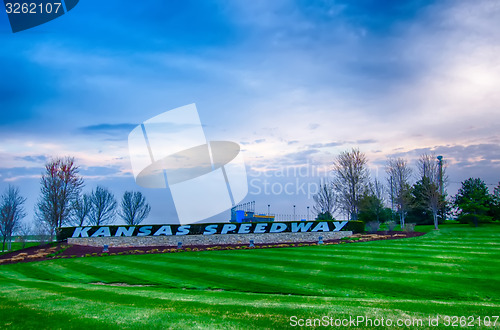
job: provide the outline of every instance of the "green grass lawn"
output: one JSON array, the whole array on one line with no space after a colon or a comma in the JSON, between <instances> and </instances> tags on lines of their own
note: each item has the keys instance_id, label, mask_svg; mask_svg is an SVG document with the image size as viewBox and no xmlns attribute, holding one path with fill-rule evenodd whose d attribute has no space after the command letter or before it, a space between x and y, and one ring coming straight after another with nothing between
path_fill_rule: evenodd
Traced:
<instances>
[{"instance_id":1,"label":"green grass lawn","mask_svg":"<svg viewBox=\"0 0 500 330\"><path fill-rule=\"evenodd\" d=\"M23 244L24 245L25 248L40 245L40 243L38 242L28 242L24 243L24 244L20 242L12 242L11 245L11 250L7 250L7 242L5 246L5 251L2 251L3 243L2 245L0 241L0 255L10 252L19 250L23 248Z\"/></svg>"},{"instance_id":2,"label":"green grass lawn","mask_svg":"<svg viewBox=\"0 0 500 330\"><path fill-rule=\"evenodd\" d=\"M489 316L492 322L500 313L500 226L493 225L476 228L462 225L446 225L439 231L431 231L424 236L409 239L295 248L214 251L67 259L0 266L0 328L117 328L141 329L146 328L242 328L291 328L291 320L329 317L340 320L365 316L373 321L382 320L417 322L422 319L423 328L429 328L428 318L439 316L439 326L445 328L446 316L474 317L474 328L493 328L478 325L478 316L484 323L484 317ZM99 285L94 283L125 283L132 286ZM376 328L360 323L358 328ZM500 328L500 319L495 326Z\"/></svg>"}]
</instances>

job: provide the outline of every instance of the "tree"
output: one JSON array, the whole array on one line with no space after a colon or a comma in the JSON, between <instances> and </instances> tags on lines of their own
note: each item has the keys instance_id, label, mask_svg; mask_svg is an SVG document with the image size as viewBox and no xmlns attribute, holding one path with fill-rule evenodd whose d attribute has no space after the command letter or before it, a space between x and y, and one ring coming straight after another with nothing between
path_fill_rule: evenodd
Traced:
<instances>
[{"instance_id":1,"label":"tree","mask_svg":"<svg viewBox=\"0 0 500 330\"><path fill-rule=\"evenodd\" d=\"M424 224L428 225L433 224L437 230L437 224L444 219L448 209L444 196L440 194L438 185L430 181L428 177L424 177L413 185L411 189L411 203L408 212L407 219L418 224Z\"/></svg>"},{"instance_id":2,"label":"tree","mask_svg":"<svg viewBox=\"0 0 500 330\"><path fill-rule=\"evenodd\" d=\"M488 214L490 211L493 204L493 199L489 192L485 183L480 178L470 178L463 182L462 181L462 186L454 197L454 204L459 210L459 215L458 220L461 222L467 222L472 223L477 227L479 223L491 221L492 217Z\"/></svg>"},{"instance_id":3,"label":"tree","mask_svg":"<svg viewBox=\"0 0 500 330\"><path fill-rule=\"evenodd\" d=\"M333 219L333 216L337 206L337 201L335 192L331 184L327 183L320 183L320 188L318 193L313 196L314 204L313 209L318 215L318 220L329 220Z\"/></svg>"},{"instance_id":4,"label":"tree","mask_svg":"<svg viewBox=\"0 0 500 330\"><path fill-rule=\"evenodd\" d=\"M441 174L435 155L424 154L420 156L418 163L418 168L421 176L420 183L420 189L423 205L426 208L432 213L433 221L436 231L438 228L438 214L440 210L442 210L446 203L445 199L445 195L441 193L441 186L444 180L444 168Z\"/></svg>"},{"instance_id":5,"label":"tree","mask_svg":"<svg viewBox=\"0 0 500 330\"><path fill-rule=\"evenodd\" d=\"M32 234L32 228L30 224L23 221L24 222L21 222L17 229L17 231L20 237L20 241L23 249L26 247L27 239L28 241L28 236Z\"/></svg>"},{"instance_id":6,"label":"tree","mask_svg":"<svg viewBox=\"0 0 500 330\"><path fill-rule=\"evenodd\" d=\"M420 179L425 177L429 179L430 182L439 182L439 169L438 164L434 155L427 154L423 153L419 158L417 162L417 167L419 174Z\"/></svg>"},{"instance_id":7,"label":"tree","mask_svg":"<svg viewBox=\"0 0 500 330\"><path fill-rule=\"evenodd\" d=\"M5 244L7 239L9 239L8 244L9 251L11 247L11 237L14 231L21 225L20 220L26 216L23 205L26 201L26 198L24 198L20 195L19 188L9 185L5 191L0 197L0 232L3 238L3 245L2 250L5 251Z\"/></svg>"},{"instance_id":8,"label":"tree","mask_svg":"<svg viewBox=\"0 0 500 330\"><path fill-rule=\"evenodd\" d=\"M151 209L150 205L147 203L145 198L141 192L134 192L126 191L123 196L121 203L121 211L119 214L122 219L129 225L137 225L141 223L149 214Z\"/></svg>"},{"instance_id":9,"label":"tree","mask_svg":"<svg viewBox=\"0 0 500 330\"><path fill-rule=\"evenodd\" d=\"M360 200L366 190L369 183L369 173L367 167L367 160L365 154L360 152L359 149L353 149L350 151L346 151L337 156L334 162L334 169L335 177L333 183L338 195L340 204L344 210L348 215L350 219L355 220L358 218Z\"/></svg>"},{"instance_id":10,"label":"tree","mask_svg":"<svg viewBox=\"0 0 500 330\"><path fill-rule=\"evenodd\" d=\"M92 208L91 196L87 194L83 194L74 200L71 206L71 219L73 224L77 226L84 226L87 219Z\"/></svg>"},{"instance_id":11,"label":"tree","mask_svg":"<svg viewBox=\"0 0 500 330\"><path fill-rule=\"evenodd\" d=\"M433 223L436 230L438 230L438 213L439 211L445 203L444 196L440 192L439 186L436 182L432 182L427 178L425 177L422 179L423 183L425 200L427 204L427 207L431 210L433 217Z\"/></svg>"},{"instance_id":12,"label":"tree","mask_svg":"<svg viewBox=\"0 0 500 330\"><path fill-rule=\"evenodd\" d=\"M500 181L497 186L494 188L493 197L496 199L500 199Z\"/></svg>"},{"instance_id":13,"label":"tree","mask_svg":"<svg viewBox=\"0 0 500 330\"><path fill-rule=\"evenodd\" d=\"M83 179L78 175L79 169L75 164L74 158L68 157L64 158L57 158L50 161L45 165L45 173L42 174L41 181L41 195L37 203L35 212L38 220L46 224L50 229L52 235L56 233L56 229L61 227L69 221L72 202L77 198L83 185Z\"/></svg>"},{"instance_id":14,"label":"tree","mask_svg":"<svg viewBox=\"0 0 500 330\"><path fill-rule=\"evenodd\" d=\"M359 220L360 220L366 223L370 221L376 221L378 222L387 220L385 218L387 213L383 204L381 200L374 195L369 193L365 193L362 197L360 201L359 210Z\"/></svg>"},{"instance_id":15,"label":"tree","mask_svg":"<svg viewBox=\"0 0 500 330\"><path fill-rule=\"evenodd\" d=\"M359 220L360 220L366 223L370 221L376 221L378 222L390 220L392 211L384 206L384 186L379 180L375 178L373 182L374 183L370 183L369 188L365 192L360 201L359 210Z\"/></svg>"},{"instance_id":16,"label":"tree","mask_svg":"<svg viewBox=\"0 0 500 330\"><path fill-rule=\"evenodd\" d=\"M400 222L401 228L404 228L405 223L405 219L411 199L410 192L410 186L409 182L412 172L408 165L406 160L402 158L390 158L387 163L386 170L388 177L388 184L389 182L391 201L396 205L400 218Z\"/></svg>"},{"instance_id":17,"label":"tree","mask_svg":"<svg viewBox=\"0 0 500 330\"><path fill-rule=\"evenodd\" d=\"M493 204L490 211L490 215L496 220L500 220L500 181L499 184L494 188L493 197L492 195L493 203Z\"/></svg>"},{"instance_id":18,"label":"tree","mask_svg":"<svg viewBox=\"0 0 500 330\"><path fill-rule=\"evenodd\" d=\"M385 199L384 197L386 189L382 182L380 182L376 177L373 181L373 183L370 183L369 188L370 193L378 198L382 203L383 204L385 203Z\"/></svg>"},{"instance_id":19,"label":"tree","mask_svg":"<svg viewBox=\"0 0 500 330\"><path fill-rule=\"evenodd\" d=\"M116 211L117 203L112 193L107 189L98 185L95 190L93 190L90 196L91 204L91 209L88 216L91 224L96 226L108 224L113 223Z\"/></svg>"}]
</instances>

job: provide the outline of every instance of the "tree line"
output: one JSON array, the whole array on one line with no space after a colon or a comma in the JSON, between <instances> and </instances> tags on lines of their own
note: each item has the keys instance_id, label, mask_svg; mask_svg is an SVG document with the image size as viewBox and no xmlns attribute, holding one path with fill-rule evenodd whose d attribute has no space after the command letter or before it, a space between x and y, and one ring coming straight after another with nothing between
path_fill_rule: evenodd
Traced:
<instances>
[{"instance_id":1,"label":"tree line","mask_svg":"<svg viewBox=\"0 0 500 330\"><path fill-rule=\"evenodd\" d=\"M420 224L434 224L435 228L450 215L455 215L459 222L477 224L500 219L500 182L491 195L484 181L478 178L470 178L464 181L456 195L448 198L444 190L447 178L446 173L446 165L439 167L434 155L423 154L419 157L416 168L417 180L412 184L414 170L405 158L388 158L385 168L388 180L384 183L376 179L371 179L366 155L356 148L339 154L333 162L334 179L330 182L322 183L319 191L314 197L315 204L313 209L317 214L317 220L333 219L335 214L343 214L351 220L386 222L397 218L403 229L406 222ZM138 225L149 215L151 208L140 191L126 191L123 195L120 204L108 189L99 185L88 193L83 193L84 182L79 173L79 168L72 157L52 159L46 163L40 181L40 195L35 206L35 219L38 227L45 228L52 235L57 234L57 229L64 226L106 225L116 222L117 216L129 225ZM10 246L10 239L16 231L26 235L30 229L22 220L26 215L24 206L26 201L17 186L9 185L0 196L0 231L4 251L6 242Z\"/></svg>"},{"instance_id":2,"label":"tree line","mask_svg":"<svg viewBox=\"0 0 500 330\"><path fill-rule=\"evenodd\" d=\"M460 222L476 224L500 219L500 182L491 195L482 179L470 178L462 182L462 186L456 195L448 198L444 188L447 182L446 165L441 156L436 157L429 154L423 154L419 157L415 168L411 167L407 159L401 157L387 159L385 167L387 178L385 183L376 179L371 179L366 155L357 149L352 150L341 152L333 161L333 179L329 182L322 183L319 191L314 197L315 205L312 209L318 214L317 219L333 219L334 215L342 215L351 220L360 220L366 223L370 221L385 222L397 219L403 229L406 223L423 224L433 224L436 229L449 216L454 215Z\"/></svg>"},{"instance_id":3,"label":"tree line","mask_svg":"<svg viewBox=\"0 0 500 330\"><path fill-rule=\"evenodd\" d=\"M106 188L98 185L89 193L83 193L84 182L83 177L79 175L79 168L72 157L54 158L46 163L40 181L40 194L35 206L35 215L36 225L47 229L51 236L57 234L57 229L65 226L106 225L116 222L117 216L129 225L138 225L149 215L151 208L142 193L137 191L126 191L123 195L119 205L113 193ZM5 242L9 244L8 249L10 249L10 240L14 232L18 231L24 227L22 220L26 215L24 205L27 199L21 196L19 188L11 185L0 196L0 231L3 241L3 250L5 250Z\"/></svg>"}]
</instances>

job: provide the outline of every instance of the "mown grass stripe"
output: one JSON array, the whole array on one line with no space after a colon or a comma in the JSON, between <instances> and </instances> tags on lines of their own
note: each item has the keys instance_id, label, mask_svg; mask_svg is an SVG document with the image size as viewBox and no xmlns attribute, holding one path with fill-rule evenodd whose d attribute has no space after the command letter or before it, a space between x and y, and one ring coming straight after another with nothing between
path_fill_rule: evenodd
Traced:
<instances>
[{"instance_id":1,"label":"mown grass stripe","mask_svg":"<svg viewBox=\"0 0 500 330\"><path fill-rule=\"evenodd\" d=\"M457 264L457 258L447 258L454 261L452 262L442 262L430 261L429 258L435 256L423 255L416 255L386 252L382 254L373 253L370 251L369 253L365 250L363 255L362 250L358 253L346 253L341 255L335 254L326 254L317 251L313 252L306 252L309 259L314 260L318 259L323 261L342 262L346 262L346 259L351 260L357 259L361 262L381 262L403 263L407 262L416 265L420 264L432 267L438 266L449 267L454 267L461 264L463 265L465 260L469 266L472 266L491 267L497 270L500 265L498 259L494 258L475 260L478 258L472 259L466 259ZM299 260L298 257L303 258L303 254L295 251L286 252L284 255L282 251L286 249L274 249L266 251L266 259L269 255L282 256L283 259L293 257L291 260ZM443 260L442 256L434 259ZM236 254L241 256L242 254Z\"/></svg>"},{"instance_id":2,"label":"mown grass stripe","mask_svg":"<svg viewBox=\"0 0 500 330\"><path fill-rule=\"evenodd\" d=\"M380 259L368 260L363 256L357 257L364 262L363 270L382 272L387 272L405 274L436 274L454 276L468 270L463 263L449 263L445 264L439 263L434 263L428 266L426 261L415 261L411 262L403 260L397 261L388 258ZM324 268L329 268L333 269L337 268L346 267L354 269L359 269L358 265L347 263L342 263L342 258L336 258L333 260L324 255L319 255L321 262L305 258L292 258L286 251L264 258L246 253L238 254L237 261L247 264L251 264L255 267L259 267L264 266L273 269L280 270L284 269L292 263L297 267L309 268L319 265ZM235 257L230 254L223 255L219 254L212 254L209 258L204 260L216 261L222 263L231 264L229 257ZM482 267L483 275L470 274L469 276L481 278L487 273L493 276L498 275L498 267ZM184 255L183 260L190 260L193 262L201 262L200 257L193 255ZM400 268L403 264L406 268Z\"/></svg>"},{"instance_id":3,"label":"mown grass stripe","mask_svg":"<svg viewBox=\"0 0 500 330\"><path fill-rule=\"evenodd\" d=\"M282 283L287 283L296 278L307 278L309 281L310 290L314 291L318 285L325 284L321 279L326 273L327 280L334 276L338 285L344 277L350 278L354 277L364 281L375 277L379 281L385 281L391 283L399 281L400 278L404 278L413 279L412 273L407 276L403 276L400 274L396 274L389 272L384 273L370 272L365 271L363 275L351 274L347 272L347 268L338 266L332 269L324 268L319 271L312 272L308 269L300 269L297 264L293 264L293 270L286 273L281 272L281 269L271 269L271 267L263 268L267 271L261 273L261 281L266 281L267 276L277 279ZM221 261L217 263L212 260L205 260L204 265L205 270L201 272L197 271L197 267L193 265L194 263L189 260L181 259L169 260L171 265L173 261L176 265L175 269L183 268L189 271L197 272L197 275L204 278L211 277L208 273L214 273L224 275L228 270L224 265L234 266L234 263L227 261ZM244 276L254 269L252 266L238 265L239 272L235 274L234 270L230 270L235 277L242 274L241 280L249 280ZM138 262L148 266L164 267L166 263L150 262L146 261ZM497 284L489 280L483 284L488 291ZM441 289L442 283L438 283L434 290L436 293L443 294ZM482 278L475 278L478 286L481 285ZM369 283L366 290L377 291L377 289L371 287ZM432 275L426 276L420 276L421 281L427 278L431 279ZM444 278L443 282L448 282L448 278ZM457 280L468 282L470 278L463 280ZM462 293L463 298L468 296ZM309 279L313 274L315 278ZM233 287L225 287L229 289L233 289ZM218 286L224 289L225 286ZM259 269L259 267L254 268Z\"/></svg>"},{"instance_id":4,"label":"mown grass stripe","mask_svg":"<svg viewBox=\"0 0 500 330\"><path fill-rule=\"evenodd\" d=\"M359 246L346 248L347 244L342 245L333 245L335 248L329 250L331 256L347 257L351 255L357 255L362 254L368 257L371 255L376 258L387 256L403 256L411 258L426 258L434 256L441 256L446 255L460 259L467 259L471 257L488 260L489 259L498 263L498 259L494 259L500 254L500 252L496 253L476 255L468 253L461 253L450 250L435 249L431 250L422 250L417 248L399 249L393 249L386 247L379 248L370 246L369 251L365 248ZM320 257L324 255L325 249L328 249L333 246L331 244L324 247L308 247L297 249L291 252L300 255L301 253L300 249L307 249L302 252L307 252L308 255L315 257ZM286 248L282 249L269 249L265 250L264 254L269 253L273 253L278 250L286 250ZM349 246L358 245L358 243L353 244L348 244Z\"/></svg>"},{"instance_id":5,"label":"mown grass stripe","mask_svg":"<svg viewBox=\"0 0 500 330\"><path fill-rule=\"evenodd\" d=\"M63 287L56 284L48 285L33 285L33 283L22 283L24 291L43 300L43 308L52 312L64 312L66 304L71 303L73 307L72 313L88 318L98 314L101 321L127 328L132 321L139 324L146 323L150 318L154 318L158 321L155 327L162 328L166 326L173 326L176 322L170 318L182 319L184 317L187 322L184 324L190 324L189 317L192 311L196 310L196 322L207 325L211 324L214 317L226 313L210 301L205 302L174 300L167 301L147 296L129 295L130 291L123 291L119 292L106 290L105 294L99 294L101 290L83 290L79 288ZM245 305L231 305L231 318L226 323L232 327L243 325L241 317L234 317L244 315L243 321L248 317L252 317L256 323L261 325L270 323L267 318L273 316L269 314L263 319L263 308L249 308ZM39 305L33 298L20 302L23 306L36 309ZM177 321L178 325L185 323Z\"/></svg>"}]
</instances>

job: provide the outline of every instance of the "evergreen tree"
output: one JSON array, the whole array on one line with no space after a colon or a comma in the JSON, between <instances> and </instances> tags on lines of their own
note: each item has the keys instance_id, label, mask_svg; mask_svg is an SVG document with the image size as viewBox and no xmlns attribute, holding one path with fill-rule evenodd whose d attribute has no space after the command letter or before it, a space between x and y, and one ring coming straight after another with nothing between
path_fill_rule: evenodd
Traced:
<instances>
[{"instance_id":1,"label":"evergreen tree","mask_svg":"<svg viewBox=\"0 0 500 330\"><path fill-rule=\"evenodd\" d=\"M494 199L489 193L487 186L480 178L470 178L463 182L462 181L462 186L454 198L454 204L459 210L458 220L463 223L473 223L476 227L480 223L492 221L491 211L494 204Z\"/></svg>"},{"instance_id":2,"label":"evergreen tree","mask_svg":"<svg viewBox=\"0 0 500 330\"><path fill-rule=\"evenodd\" d=\"M360 201L359 214L359 220L360 220L366 223L372 221L383 222L391 220L392 214L391 209L384 206L383 201L374 194L368 193L363 195Z\"/></svg>"},{"instance_id":3,"label":"evergreen tree","mask_svg":"<svg viewBox=\"0 0 500 330\"><path fill-rule=\"evenodd\" d=\"M408 211L408 221L413 223L429 225L434 224L436 227L436 222L441 223L444 221L448 210L447 204L443 195L439 194L439 187L427 177L424 177L414 184L411 189L411 200L410 207ZM435 213L433 207L437 208ZM429 198L430 194L433 198ZM435 205L431 203L435 201Z\"/></svg>"}]
</instances>

